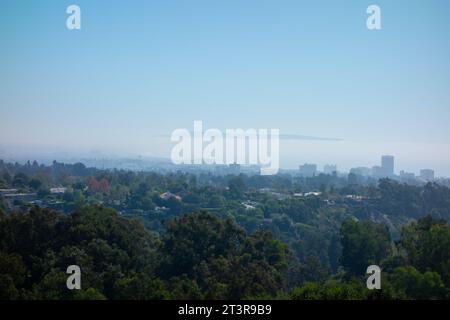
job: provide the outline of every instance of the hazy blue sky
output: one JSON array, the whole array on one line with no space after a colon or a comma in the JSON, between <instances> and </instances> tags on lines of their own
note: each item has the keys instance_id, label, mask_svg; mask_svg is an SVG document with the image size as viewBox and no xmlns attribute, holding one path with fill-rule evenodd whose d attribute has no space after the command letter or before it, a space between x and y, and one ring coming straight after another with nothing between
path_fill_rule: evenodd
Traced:
<instances>
[{"instance_id":1,"label":"hazy blue sky","mask_svg":"<svg viewBox=\"0 0 450 320\"><path fill-rule=\"evenodd\" d=\"M45 148L59 147L68 150L101 150L106 152L143 154L169 157L170 146L167 139L157 138L177 128L192 128L194 120L203 120L206 128L279 128L282 133L344 139L340 141L283 141L281 145L281 167L295 167L302 162L335 163L344 170L352 166L377 164L382 153L395 154L397 168L413 171L426 167L434 168L441 175L450 175L450 1L446 0L296 1L229 0L131 1L114 0L32 1L15 0L0 2L0 145ZM380 5L382 12L382 31L369 31L366 27L366 8L371 4ZM80 5L82 14L82 31L66 30L66 7L71 4Z\"/></svg>"}]
</instances>

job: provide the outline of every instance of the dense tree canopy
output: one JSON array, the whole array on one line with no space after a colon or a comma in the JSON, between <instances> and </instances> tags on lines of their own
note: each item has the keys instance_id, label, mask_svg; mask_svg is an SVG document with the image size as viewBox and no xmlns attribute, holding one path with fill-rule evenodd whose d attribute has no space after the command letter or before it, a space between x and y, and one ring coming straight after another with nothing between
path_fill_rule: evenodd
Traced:
<instances>
[{"instance_id":1,"label":"dense tree canopy","mask_svg":"<svg viewBox=\"0 0 450 320\"><path fill-rule=\"evenodd\" d=\"M262 295L275 295L283 286L282 272L287 265L288 251L286 246L266 232L258 232L250 236L231 220L222 220L205 212L188 215L166 222L166 231L160 241L136 221L122 218L113 210L97 206L89 206L78 210L67 217L50 210L35 207L26 214L3 215L0 221L0 268L1 274L0 289L2 298L64 299L75 298L143 299L190 298L237 299ZM75 293L67 290L65 269L70 265L78 265L82 268L83 290Z\"/></svg>"},{"instance_id":2,"label":"dense tree canopy","mask_svg":"<svg viewBox=\"0 0 450 320\"><path fill-rule=\"evenodd\" d=\"M366 271L367 267L371 265L381 265L381 262L391 254L391 248L390 235L387 227L383 225L377 224L370 221L358 222L351 220L347 220L342 223L340 232L341 236L342 249L341 264L350 275L363 275Z\"/></svg>"},{"instance_id":3,"label":"dense tree canopy","mask_svg":"<svg viewBox=\"0 0 450 320\"><path fill-rule=\"evenodd\" d=\"M0 299L233 299L256 298L335 299L449 299L450 277L450 189L442 183L432 183L412 185L389 179L361 182L361 176L320 175L308 178L282 174L274 176L216 175L209 173L192 174L180 172L158 173L86 168L82 163L66 164L54 162L50 167L29 162L24 165L6 163L0 160L0 211ZM69 291L66 287L66 267L73 264L81 265L83 290ZM382 290L372 292L366 288L366 268L374 263L382 268Z\"/></svg>"}]
</instances>

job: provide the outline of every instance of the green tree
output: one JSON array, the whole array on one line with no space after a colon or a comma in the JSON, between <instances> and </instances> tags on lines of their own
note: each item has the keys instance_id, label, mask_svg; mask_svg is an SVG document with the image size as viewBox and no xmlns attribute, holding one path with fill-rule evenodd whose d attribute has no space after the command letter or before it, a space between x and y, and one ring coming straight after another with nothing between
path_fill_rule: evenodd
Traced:
<instances>
[{"instance_id":1,"label":"green tree","mask_svg":"<svg viewBox=\"0 0 450 320\"><path fill-rule=\"evenodd\" d=\"M246 188L244 180L241 176L235 176L229 179L228 185L230 197L233 199L241 199Z\"/></svg>"},{"instance_id":2,"label":"green tree","mask_svg":"<svg viewBox=\"0 0 450 320\"><path fill-rule=\"evenodd\" d=\"M391 278L392 284L399 294L399 297L409 299L418 299L422 300L427 299L445 299L448 292L438 273L429 271L422 273L410 265L406 267L400 267L396 269Z\"/></svg>"},{"instance_id":3,"label":"green tree","mask_svg":"<svg viewBox=\"0 0 450 320\"><path fill-rule=\"evenodd\" d=\"M170 296L168 291L166 290L165 285L160 279L153 279L148 275L144 273L134 273L127 277L118 279L115 283L114 288L115 294L114 298L124 300L161 300L168 299Z\"/></svg>"},{"instance_id":4,"label":"green tree","mask_svg":"<svg viewBox=\"0 0 450 320\"><path fill-rule=\"evenodd\" d=\"M261 231L249 236L230 219L222 220L206 212L201 212L194 214L184 215L165 224L166 230L163 236L161 250L163 257L161 272L166 279L182 279L186 277L194 280L194 284L184 281L182 288L190 288L187 292L196 292L195 288L199 288L203 297L210 299L239 299L264 294L274 295L283 286L283 272L286 267L289 255L286 245L275 239L270 233Z\"/></svg>"},{"instance_id":5,"label":"green tree","mask_svg":"<svg viewBox=\"0 0 450 320\"><path fill-rule=\"evenodd\" d=\"M353 220L344 220L340 229L342 249L341 263L347 272L349 276L361 276L365 274L367 267L374 264L381 265L382 261L391 254L391 247L389 230L386 226L369 221L358 222Z\"/></svg>"},{"instance_id":6,"label":"green tree","mask_svg":"<svg viewBox=\"0 0 450 320\"><path fill-rule=\"evenodd\" d=\"M0 252L0 300L18 299L20 296L20 289L25 280L26 273L26 269L22 261L21 257L16 254L9 254L4 252Z\"/></svg>"},{"instance_id":7,"label":"green tree","mask_svg":"<svg viewBox=\"0 0 450 320\"><path fill-rule=\"evenodd\" d=\"M291 298L295 300L364 300L368 298L371 292L366 287L364 282L357 279L353 279L348 282L341 282L330 280L323 284L315 283L307 283L304 287L292 289Z\"/></svg>"},{"instance_id":8,"label":"green tree","mask_svg":"<svg viewBox=\"0 0 450 320\"><path fill-rule=\"evenodd\" d=\"M450 287L450 226L446 221L435 219L429 215L419 220L417 223L412 223L406 226L402 230L402 236L399 244L402 249L406 251L408 262L418 270L422 272L431 271L437 272L441 277L447 287Z\"/></svg>"}]
</instances>

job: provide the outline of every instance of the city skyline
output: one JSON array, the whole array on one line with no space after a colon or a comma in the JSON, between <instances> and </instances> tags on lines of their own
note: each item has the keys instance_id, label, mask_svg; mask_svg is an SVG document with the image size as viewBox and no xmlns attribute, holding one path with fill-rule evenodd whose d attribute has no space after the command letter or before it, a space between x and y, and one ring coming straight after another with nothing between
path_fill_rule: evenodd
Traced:
<instances>
[{"instance_id":1,"label":"city skyline","mask_svg":"<svg viewBox=\"0 0 450 320\"><path fill-rule=\"evenodd\" d=\"M55 161L65 163L85 162L90 166L98 168L113 168L150 171L148 165L152 164L153 168L162 168L167 169L172 167L181 169L186 168L200 168L228 168L227 171L231 174L239 174L240 170L236 171L236 166L240 168L254 168L247 172L256 173L258 165L244 164L245 165L235 164L185 164L179 165L173 164L169 158L133 156L127 157L108 156L97 153L96 157L87 155L83 156L66 155L65 157L46 157L32 156L6 157L0 152L0 160L7 162L17 162L22 164L36 161L40 164L49 164ZM403 180L413 180L418 179L433 181L431 180L442 178L449 178L449 176L442 175L433 168L425 165L416 171L409 171L404 168L395 165L395 156L391 155L381 155L379 158L380 162L367 166L361 166L355 163L354 165L343 169L331 160L319 165L313 161L298 164L295 168L280 167L281 172L288 171L292 173L297 171L300 176L311 177L320 173L329 174L335 174L343 175L354 173L361 176L377 178L400 178ZM392 158L392 167L388 169L383 166L383 162L386 157ZM121 164L115 167L116 162ZM104 163L109 163L106 167Z\"/></svg>"}]
</instances>

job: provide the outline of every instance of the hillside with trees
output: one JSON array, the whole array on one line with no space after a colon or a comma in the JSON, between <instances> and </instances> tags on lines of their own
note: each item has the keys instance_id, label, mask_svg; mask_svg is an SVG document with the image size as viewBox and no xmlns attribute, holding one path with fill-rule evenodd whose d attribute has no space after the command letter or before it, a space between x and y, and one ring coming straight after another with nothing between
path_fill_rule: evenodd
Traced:
<instances>
[{"instance_id":1,"label":"hillside with trees","mask_svg":"<svg viewBox=\"0 0 450 320\"><path fill-rule=\"evenodd\" d=\"M238 175L220 176L212 174L162 173L87 168L81 164L64 164L55 162L50 166L28 163L24 165L0 162L0 299L450 299L450 190L442 184L430 183L421 186L402 184L394 180L382 179L373 184L359 184L331 174L308 178L285 175L269 177ZM367 290L365 269L372 263L382 268L382 290ZM71 291L66 288L66 267L75 264L82 268L82 290Z\"/></svg>"}]
</instances>

